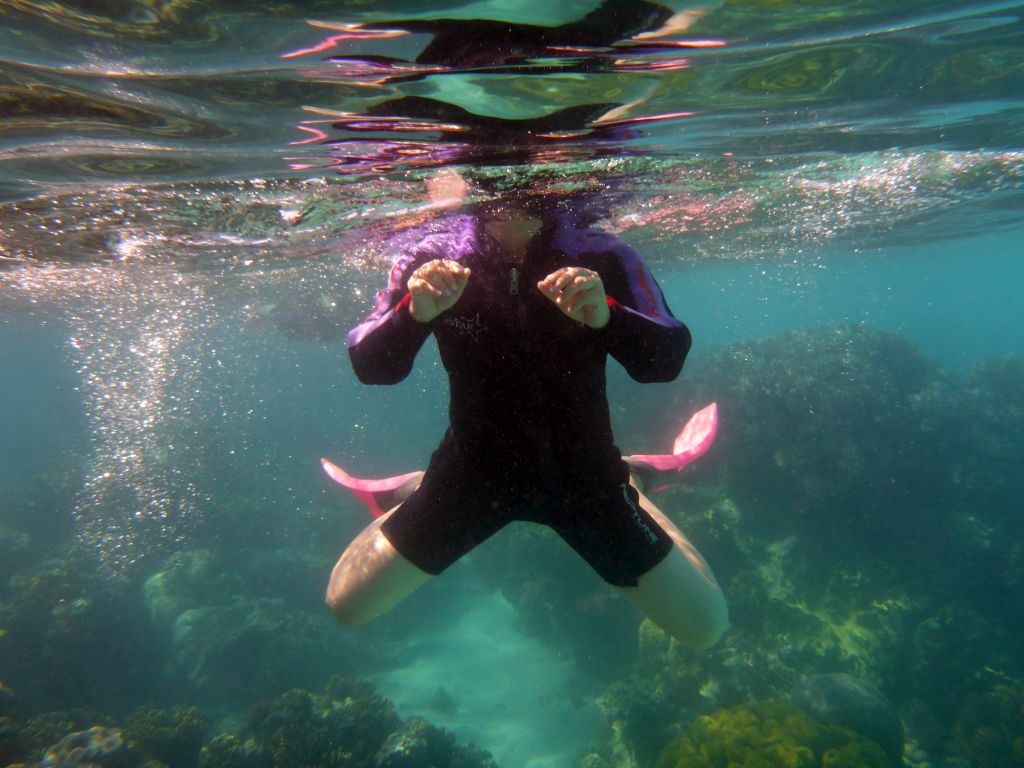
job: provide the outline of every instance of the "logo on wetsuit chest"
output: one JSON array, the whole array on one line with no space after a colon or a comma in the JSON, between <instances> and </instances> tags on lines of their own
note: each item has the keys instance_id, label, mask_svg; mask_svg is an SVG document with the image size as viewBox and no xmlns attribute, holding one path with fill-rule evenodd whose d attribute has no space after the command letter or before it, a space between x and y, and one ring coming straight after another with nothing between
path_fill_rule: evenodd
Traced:
<instances>
[{"instance_id":1,"label":"logo on wetsuit chest","mask_svg":"<svg viewBox=\"0 0 1024 768\"><path fill-rule=\"evenodd\" d=\"M472 316L462 316L450 315L445 317L443 322L447 326L457 331L460 336L470 336L474 341L478 341L480 333L487 329L482 322L479 312Z\"/></svg>"}]
</instances>

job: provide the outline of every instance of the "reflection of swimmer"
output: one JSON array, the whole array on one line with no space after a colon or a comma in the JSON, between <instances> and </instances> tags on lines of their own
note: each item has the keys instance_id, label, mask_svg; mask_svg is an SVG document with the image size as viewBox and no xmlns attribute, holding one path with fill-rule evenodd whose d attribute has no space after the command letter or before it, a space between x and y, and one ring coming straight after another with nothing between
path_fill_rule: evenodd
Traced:
<instances>
[{"instance_id":1,"label":"reflection of swimmer","mask_svg":"<svg viewBox=\"0 0 1024 768\"><path fill-rule=\"evenodd\" d=\"M482 19L400 19L335 26L343 32L312 48L285 54L290 57L327 50L343 40L423 36L430 40L412 59L365 53L330 57L342 81L385 84L413 83L392 89L397 95L357 111L312 110L328 117L306 120L298 127L308 136L295 144L319 141L334 145L331 165L387 171L397 167L435 167L454 164L517 164L579 160L602 156L608 149L593 143L637 139L639 125L685 116L690 113L629 115L652 96L659 82L656 77L615 78L614 101L595 100L593 88L551 104L532 89L517 92L510 75L538 76L555 75L547 89L594 72L656 72L689 66L685 58L661 56L685 47L717 44L713 41L685 41L664 39L686 29L721 0L711 0L698 6L684 0L656 3L639 0L605 0L583 18L553 26ZM332 138L322 126L329 122L342 136ZM423 134L440 134L426 142Z\"/></svg>"},{"instance_id":2,"label":"reflection of swimmer","mask_svg":"<svg viewBox=\"0 0 1024 768\"><path fill-rule=\"evenodd\" d=\"M356 625L379 616L509 522L522 519L546 524L560 534L600 575L674 637L697 648L712 645L726 628L727 611L722 593L705 562L677 528L629 482L629 470L614 445L605 390L605 363L610 353L639 381L667 381L676 378L690 345L689 331L669 311L659 288L639 256L618 238L580 226L567 208L554 208L542 199L521 197L510 201L490 201L434 224L419 239L408 236L371 317L349 334L349 349L355 373L366 383L394 383L406 378L426 337L434 334L451 384L450 426L418 486L399 507L370 524L343 553L332 573L326 601L340 621Z\"/></svg>"},{"instance_id":3,"label":"reflection of swimmer","mask_svg":"<svg viewBox=\"0 0 1024 768\"><path fill-rule=\"evenodd\" d=\"M606 47L623 40L651 40L685 30L703 11L686 2L683 10L673 10L672 3L656 3L643 0L604 0L598 7L580 19L554 26L481 19L409 19L360 24L360 28L367 30L399 30L410 33L430 35L431 41L415 56L415 63L458 69L482 67L507 67L525 63L530 59L556 56L577 50L582 53ZM610 60L600 57L579 57L574 67L575 71L589 71L605 68Z\"/></svg>"}]
</instances>

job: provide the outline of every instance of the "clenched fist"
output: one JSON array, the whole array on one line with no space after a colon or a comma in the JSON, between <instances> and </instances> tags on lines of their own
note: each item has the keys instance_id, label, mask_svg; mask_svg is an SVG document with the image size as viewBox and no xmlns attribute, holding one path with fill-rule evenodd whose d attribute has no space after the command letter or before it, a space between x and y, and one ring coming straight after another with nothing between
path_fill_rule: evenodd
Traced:
<instances>
[{"instance_id":1,"label":"clenched fist","mask_svg":"<svg viewBox=\"0 0 1024 768\"><path fill-rule=\"evenodd\" d=\"M602 279L595 271L578 267L565 267L549 275L537 284L540 291L569 317L594 329L601 329L608 323L610 316Z\"/></svg>"},{"instance_id":2,"label":"clenched fist","mask_svg":"<svg viewBox=\"0 0 1024 768\"><path fill-rule=\"evenodd\" d=\"M425 323L430 321L453 306L461 297L471 273L469 269L452 260L438 259L426 263L414 271L406 283L411 297L410 313L417 321Z\"/></svg>"}]
</instances>

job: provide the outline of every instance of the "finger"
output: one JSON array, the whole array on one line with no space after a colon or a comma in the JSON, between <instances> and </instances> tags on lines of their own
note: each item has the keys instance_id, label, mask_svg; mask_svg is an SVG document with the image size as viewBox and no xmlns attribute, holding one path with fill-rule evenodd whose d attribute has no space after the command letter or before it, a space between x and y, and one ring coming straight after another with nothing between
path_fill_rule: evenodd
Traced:
<instances>
[{"instance_id":1,"label":"finger","mask_svg":"<svg viewBox=\"0 0 1024 768\"><path fill-rule=\"evenodd\" d=\"M544 285L549 289L554 289L560 280L566 275L570 268L564 267L546 276L541 282Z\"/></svg>"},{"instance_id":2,"label":"finger","mask_svg":"<svg viewBox=\"0 0 1024 768\"><path fill-rule=\"evenodd\" d=\"M427 278L414 278L409 283L409 289L410 293L423 295L428 294L438 298L442 297L445 294Z\"/></svg>"},{"instance_id":3,"label":"finger","mask_svg":"<svg viewBox=\"0 0 1024 768\"><path fill-rule=\"evenodd\" d=\"M561 292L564 301L571 301L573 297L582 291L595 287L593 281L583 276L576 276L569 282L564 285Z\"/></svg>"},{"instance_id":4,"label":"finger","mask_svg":"<svg viewBox=\"0 0 1024 768\"><path fill-rule=\"evenodd\" d=\"M555 290L563 291L577 279L579 270L568 268L559 273L554 283Z\"/></svg>"},{"instance_id":5,"label":"finger","mask_svg":"<svg viewBox=\"0 0 1024 768\"><path fill-rule=\"evenodd\" d=\"M445 265L449 268L444 272L447 287L454 293L460 292L465 286L470 275L470 270L458 263L453 261L447 261Z\"/></svg>"},{"instance_id":6,"label":"finger","mask_svg":"<svg viewBox=\"0 0 1024 768\"><path fill-rule=\"evenodd\" d=\"M574 295L566 300L565 311L570 314L574 314L579 310L588 305L597 303L597 293L594 287L592 286L581 291L577 291Z\"/></svg>"},{"instance_id":7,"label":"finger","mask_svg":"<svg viewBox=\"0 0 1024 768\"><path fill-rule=\"evenodd\" d=\"M447 295L449 295L461 292L464 283L460 286L460 275L447 270L440 270L433 274L431 282Z\"/></svg>"},{"instance_id":8,"label":"finger","mask_svg":"<svg viewBox=\"0 0 1024 768\"><path fill-rule=\"evenodd\" d=\"M429 262L414 273L423 280L442 292L446 292L449 288L450 276L449 278L450 267L448 262L444 260L438 260Z\"/></svg>"}]
</instances>

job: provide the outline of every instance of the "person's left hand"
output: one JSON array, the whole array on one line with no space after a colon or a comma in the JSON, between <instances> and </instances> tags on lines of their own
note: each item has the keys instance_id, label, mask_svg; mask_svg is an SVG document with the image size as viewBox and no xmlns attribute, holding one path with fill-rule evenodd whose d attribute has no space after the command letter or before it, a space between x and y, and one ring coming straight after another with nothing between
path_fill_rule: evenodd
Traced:
<instances>
[{"instance_id":1,"label":"person's left hand","mask_svg":"<svg viewBox=\"0 0 1024 768\"><path fill-rule=\"evenodd\" d=\"M565 315L594 329L603 328L609 321L610 313L607 303L602 279L595 271L578 267L564 267L549 275L537 284L538 289L562 311Z\"/></svg>"}]
</instances>

